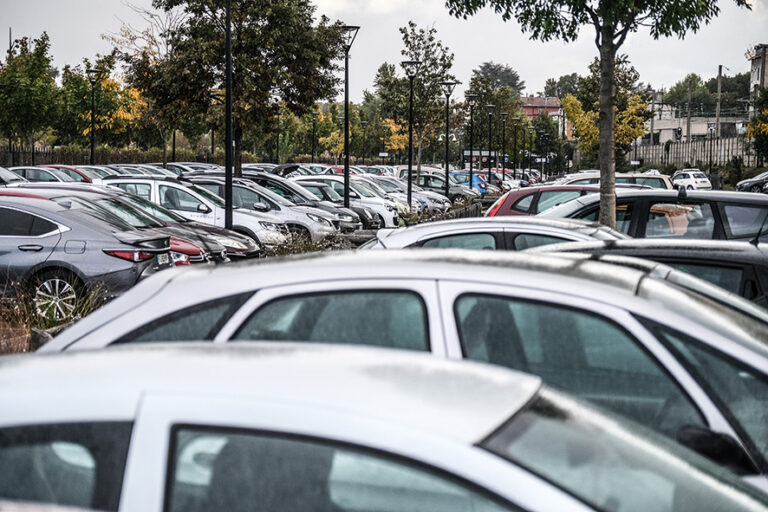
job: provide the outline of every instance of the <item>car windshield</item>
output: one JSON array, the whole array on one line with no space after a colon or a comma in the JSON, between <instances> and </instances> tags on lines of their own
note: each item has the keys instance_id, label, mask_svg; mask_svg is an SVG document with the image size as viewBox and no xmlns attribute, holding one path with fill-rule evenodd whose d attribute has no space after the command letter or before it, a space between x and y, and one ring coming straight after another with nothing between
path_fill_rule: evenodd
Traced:
<instances>
[{"instance_id":1,"label":"car windshield","mask_svg":"<svg viewBox=\"0 0 768 512\"><path fill-rule=\"evenodd\" d=\"M26 181L25 179L15 173L8 170L4 168L0 167L0 181L8 183L15 182L22 182Z\"/></svg>"},{"instance_id":2,"label":"car windshield","mask_svg":"<svg viewBox=\"0 0 768 512\"><path fill-rule=\"evenodd\" d=\"M163 227L163 225L145 213L140 209L114 198L103 198L95 200L95 203L117 216L132 226L138 228L154 228Z\"/></svg>"},{"instance_id":3,"label":"car windshield","mask_svg":"<svg viewBox=\"0 0 768 512\"><path fill-rule=\"evenodd\" d=\"M304 186L297 183L290 183L292 184L288 187L290 191L297 195L303 199L310 201L316 201L318 198L315 194L306 189Z\"/></svg>"},{"instance_id":4,"label":"car windshield","mask_svg":"<svg viewBox=\"0 0 768 512\"><path fill-rule=\"evenodd\" d=\"M387 192L400 192L401 189L395 184L390 182L387 180L379 180L375 183L382 189Z\"/></svg>"},{"instance_id":5,"label":"car windshield","mask_svg":"<svg viewBox=\"0 0 768 512\"><path fill-rule=\"evenodd\" d=\"M261 186L250 183L246 187L255 189L258 193L263 195L281 206L290 207L296 206L296 204L292 202L280 195L273 192L266 187Z\"/></svg>"},{"instance_id":6,"label":"car windshield","mask_svg":"<svg viewBox=\"0 0 768 512\"><path fill-rule=\"evenodd\" d=\"M93 202L80 198L72 196L53 198L53 201L69 210L83 213L87 216L95 217L115 228L122 230L131 230L135 227L124 220L119 216Z\"/></svg>"},{"instance_id":7,"label":"car windshield","mask_svg":"<svg viewBox=\"0 0 768 512\"><path fill-rule=\"evenodd\" d=\"M698 172L700 173L694 173L692 174L694 178L699 179L707 179L706 175L704 173Z\"/></svg>"},{"instance_id":8,"label":"car windshield","mask_svg":"<svg viewBox=\"0 0 768 512\"><path fill-rule=\"evenodd\" d=\"M119 196L121 200L159 219L164 222L177 223L182 223L189 222L189 220L157 204L135 195L131 194L123 194Z\"/></svg>"},{"instance_id":9,"label":"car windshield","mask_svg":"<svg viewBox=\"0 0 768 512\"><path fill-rule=\"evenodd\" d=\"M78 170L87 174L92 177L99 178L103 178L112 174L103 169L87 167L78 167Z\"/></svg>"},{"instance_id":10,"label":"car windshield","mask_svg":"<svg viewBox=\"0 0 768 512\"><path fill-rule=\"evenodd\" d=\"M218 207L224 208L225 204L223 199L204 188L196 185L190 185L187 187L213 203Z\"/></svg>"},{"instance_id":11,"label":"car windshield","mask_svg":"<svg viewBox=\"0 0 768 512\"><path fill-rule=\"evenodd\" d=\"M371 198L379 196L374 191L367 187L362 182L356 181L352 184L349 185L354 191L363 196Z\"/></svg>"},{"instance_id":12,"label":"car windshield","mask_svg":"<svg viewBox=\"0 0 768 512\"><path fill-rule=\"evenodd\" d=\"M79 181L69 175L68 173L55 168L46 168L45 170L49 172L54 175L62 181L71 182Z\"/></svg>"},{"instance_id":13,"label":"car windshield","mask_svg":"<svg viewBox=\"0 0 768 512\"><path fill-rule=\"evenodd\" d=\"M387 191L386 191L375 182L369 181L364 181L365 185L380 197L385 198L387 197Z\"/></svg>"},{"instance_id":14,"label":"car windshield","mask_svg":"<svg viewBox=\"0 0 768 512\"><path fill-rule=\"evenodd\" d=\"M670 512L684 510L707 512L764 510L764 499L759 492L730 473L690 451L654 433L628 423L594 413L584 405L544 387L528 405L482 443L484 448L503 458L528 469L601 511L641 511Z\"/></svg>"}]
</instances>

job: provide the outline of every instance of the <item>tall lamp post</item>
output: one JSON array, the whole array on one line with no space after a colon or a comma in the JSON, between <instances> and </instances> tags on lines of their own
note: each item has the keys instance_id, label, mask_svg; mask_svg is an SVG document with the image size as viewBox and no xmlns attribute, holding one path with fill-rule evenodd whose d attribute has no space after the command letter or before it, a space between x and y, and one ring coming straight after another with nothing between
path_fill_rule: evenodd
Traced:
<instances>
[{"instance_id":1,"label":"tall lamp post","mask_svg":"<svg viewBox=\"0 0 768 512\"><path fill-rule=\"evenodd\" d=\"M464 96L470 107L470 132L469 130L470 138L469 144L470 146L470 153L469 157L470 161L469 174L469 185L471 189L473 186L473 144L474 146L473 137L473 121L474 107L476 103L477 94L468 93Z\"/></svg>"},{"instance_id":2,"label":"tall lamp post","mask_svg":"<svg viewBox=\"0 0 768 512\"><path fill-rule=\"evenodd\" d=\"M534 138L534 134L535 130L532 125L528 127L529 135L529 142L528 167L529 171L532 167L532 165L533 161L532 161Z\"/></svg>"},{"instance_id":3,"label":"tall lamp post","mask_svg":"<svg viewBox=\"0 0 768 512\"><path fill-rule=\"evenodd\" d=\"M226 34L225 41L225 188L224 192L225 206L225 229L233 229L233 212L234 208L233 201L233 170L234 157L232 149L233 143L232 119L233 101L232 60L231 19L231 0L227 0L225 8L226 12L225 17L225 30Z\"/></svg>"},{"instance_id":4,"label":"tall lamp post","mask_svg":"<svg viewBox=\"0 0 768 512\"><path fill-rule=\"evenodd\" d=\"M366 151L366 128L368 124L368 121L361 121L361 123L363 130L362 156L362 165L365 165Z\"/></svg>"},{"instance_id":5,"label":"tall lamp post","mask_svg":"<svg viewBox=\"0 0 768 512\"><path fill-rule=\"evenodd\" d=\"M512 119L514 125L513 142L514 149L513 150L513 179L517 179L517 166L518 162L517 160L518 156L517 139L518 125L520 118L516 117Z\"/></svg>"},{"instance_id":6,"label":"tall lamp post","mask_svg":"<svg viewBox=\"0 0 768 512\"><path fill-rule=\"evenodd\" d=\"M491 155L493 138L492 127L492 119L495 108L495 105L491 104L486 105L486 109L488 117L488 127L489 131L488 146L488 169L487 182L490 186L492 182L491 169Z\"/></svg>"},{"instance_id":7,"label":"tall lamp post","mask_svg":"<svg viewBox=\"0 0 768 512\"><path fill-rule=\"evenodd\" d=\"M506 124L510 113L505 112L501 114L502 126L502 152L501 156L502 162L502 180L506 180Z\"/></svg>"},{"instance_id":8,"label":"tall lamp post","mask_svg":"<svg viewBox=\"0 0 768 512\"><path fill-rule=\"evenodd\" d=\"M450 97L454 90L458 82L454 81L445 81L440 84L441 88L446 99L445 122L445 196L449 198L449 160L450 142L449 133L450 111Z\"/></svg>"},{"instance_id":9,"label":"tall lamp post","mask_svg":"<svg viewBox=\"0 0 768 512\"><path fill-rule=\"evenodd\" d=\"M318 117L318 113L313 111L312 116L313 120L312 139L312 146L311 163L314 163L315 159L316 143L316 125Z\"/></svg>"},{"instance_id":10,"label":"tall lamp post","mask_svg":"<svg viewBox=\"0 0 768 512\"><path fill-rule=\"evenodd\" d=\"M349 169L349 52L360 28L359 26L344 26L342 29L344 38L345 60L345 91L344 114L344 207L349 208L350 191L349 188L350 184Z\"/></svg>"},{"instance_id":11,"label":"tall lamp post","mask_svg":"<svg viewBox=\"0 0 768 512\"><path fill-rule=\"evenodd\" d=\"M713 160L713 136L716 130L716 123L709 123L708 128L710 136L709 153L709 176L711 180Z\"/></svg>"},{"instance_id":12,"label":"tall lamp post","mask_svg":"<svg viewBox=\"0 0 768 512\"><path fill-rule=\"evenodd\" d=\"M91 85L91 104L90 137L90 164L94 166L95 136L95 85L99 77L100 71L95 69L88 69L86 72ZM34 147L33 149L33 156L34 154Z\"/></svg>"},{"instance_id":13,"label":"tall lamp post","mask_svg":"<svg viewBox=\"0 0 768 512\"><path fill-rule=\"evenodd\" d=\"M280 108L279 103L276 107L277 114L276 115L277 125L276 148L276 159L275 163L279 165L280 164L279 153L280 148L279 147L281 131L280 120Z\"/></svg>"},{"instance_id":14,"label":"tall lamp post","mask_svg":"<svg viewBox=\"0 0 768 512\"><path fill-rule=\"evenodd\" d=\"M413 178L412 174L413 152L413 114L414 92L414 80L421 65L421 61L403 61L401 64L407 77L408 77L410 86L409 101L409 128L408 163L407 201L409 209L412 203L412 192Z\"/></svg>"}]
</instances>

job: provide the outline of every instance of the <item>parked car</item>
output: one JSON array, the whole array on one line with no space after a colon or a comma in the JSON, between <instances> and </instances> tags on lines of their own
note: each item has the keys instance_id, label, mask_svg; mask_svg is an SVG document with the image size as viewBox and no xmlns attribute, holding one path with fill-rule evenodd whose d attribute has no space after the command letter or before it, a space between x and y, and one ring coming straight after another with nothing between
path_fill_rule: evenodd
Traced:
<instances>
[{"instance_id":1,"label":"parked car","mask_svg":"<svg viewBox=\"0 0 768 512\"><path fill-rule=\"evenodd\" d=\"M27 180L18 174L11 171L7 169L0 167L0 186L6 186L10 184L20 183L27 182Z\"/></svg>"},{"instance_id":2,"label":"parked car","mask_svg":"<svg viewBox=\"0 0 768 512\"><path fill-rule=\"evenodd\" d=\"M43 165L39 167L56 169L70 176L73 181L83 183L99 183L101 180L101 176L88 169L71 166L54 164L50 165Z\"/></svg>"},{"instance_id":3,"label":"parked car","mask_svg":"<svg viewBox=\"0 0 768 512\"><path fill-rule=\"evenodd\" d=\"M413 173L412 177L413 183L426 190L445 195L445 176L434 173L422 173L420 176ZM470 201L481 198L481 193L459 183L454 179L449 177L448 199L452 202L463 201Z\"/></svg>"},{"instance_id":4,"label":"parked car","mask_svg":"<svg viewBox=\"0 0 768 512\"><path fill-rule=\"evenodd\" d=\"M554 244L541 249L550 253L576 252L603 255L629 256L657 261L712 283L728 291L739 295L764 307L768 307L768 250L765 246L752 244L747 242L699 240L663 240L632 239L608 242L596 241Z\"/></svg>"},{"instance_id":5,"label":"parked car","mask_svg":"<svg viewBox=\"0 0 768 512\"><path fill-rule=\"evenodd\" d=\"M99 178L103 178L107 176L117 175L121 173L105 166L99 166L83 165L75 167L77 170L84 171L90 173L87 175L91 176L95 175L95 177Z\"/></svg>"},{"instance_id":6,"label":"parked car","mask_svg":"<svg viewBox=\"0 0 768 512\"><path fill-rule=\"evenodd\" d=\"M31 182L76 182L76 180L67 174L57 169L51 168L34 167L28 166L21 166L19 167L11 167L9 170Z\"/></svg>"},{"instance_id":7,"label":"parked car","mask_svg":"<svg viewBox=\"0 0 768 512\"><path fill-rule=\"evenodd\" d=\"M451 175L458 183L471 188L484 196L487 194L488 187L486 181L481 176L476 173L473 173L471 187L470 184L470 176L468 172L452 172Z\"/></svg>"},{"instance_id":8,"label":"parked car","mask_svg":"<svg viewBox=\"0 0 768 512\"><path fill-rule=\"evenodd\" d=\"M478 364L452 363L417 354L366 348L261 344L222 347L177 345L131 347L44 357L33 355L9 356L0 361L0 382L25 391L0 396L3 413L0 422L0 494L31 501L92 506L101 510L182 511L361 511L392 512L434 510L453 512L574 512L620 510L667 512L763 512L768 509L766 497L693 453L633 425L605 415L543 384L535 377ZM35 396L35 407L30 408L29 395Z\"/></svg>"},{"instance_id":9,"label":"parked car","mask_svg":"<svg viewBox=\"0 0 768 512\"><path fill-rule=\"evenodd\" d=\"M595 222L585 222L568 219L544 219L535 217L513 218L471 218L425 223L405 228L379 230L375 239L362 246L363 249L432 248L451 248L485 250L519 250L551 244L560 244L565 241L616 240L627 238L625 235Z\"/></svg>"},{"instance_id":10,"label":"parked car","mask_svg":"<svg viewBox=\"0 0 768 512\"><path fill-rule=\"evenodd\" d=\"M190 220L224 228L224 201L218 196L198 186L185 186L177 178L144 176L144 177L120 177L105 178L104 183L122 189L158 204ZM252 239L263 248L269 248L287 244L290 240L290 233L284 222L272 215L240 209L233 209L233 230Z\"/></svg>"},{"instance_id":11,"label":"parked car","mask_svg":"<svg viewBox=\"0 0 768 512\"><path fill-rule=\"evenodd\" d=\"M624 184L649 186L655 189L671 189L675 188L672 180L667 175L650 175L638 173L616 173L616 184ZM579 173L557 181L556 184L561 186L566 185L599 185L600 181L600 176L599 172L595 174Z\"/></svg>"},{"instance_id":12,"label":"parked car","mask_svg":"<svg viewBox=\"0 0 768 512\"><path fill-rule=\"evenodd\" d=\"M743 191L756 192L758 193L763 191L766 184L768 184L768 172L764 172L754 177L739 181L736 186L738 191Z\"/></svg>"},{"instance_id":13,"label":"parked car","mask_svg":"<svg viewBox=\"0 0 768 512\"><path fill-rule=\"evenodd\" d=\"M544 186L528 187L508 192L496 201L489 209L486 214L487 217L536 215L550 208L588 194L599 192L599 186L569 185L567 186Z\"/></svg>"},{"instance_id":14,"label":"parked car","mask_svg":"<svg viewBox=\"0 0 768 512\"><path fill-rule=\"evenodd\" d=\"M267 169L267 172L283 177L289 177L303 175L313 175L314 173L300 164L290 163L292 164L284 164L275 166L271 168Z\"/></svg>"},{"instance_id":15,"label":"parked car","mask_svg":"<svg viewBox=\"0 0 768 512\"><path fill-rule=\"evenodd\" d=\"M683 429L696 426L701 449L742 445L719 452L732 458L720 462L739 467L749 480L767 490L768 410L763 405L768 392L768 324L668 281L652 272L585 260L511 252L425 251L370 251L309 257L244 266L224 266L198 273L191 267L149 280L68 329L39 349L46 352L94 349L120 343L197 340L216 342L262 340L363 344L430 352L443 358L480 360L540 375L547 382L639 422L673 439L685 434ZM687 275L704 289L719 289ZM734 302L755 306L734 296Z\"/></svg>"},{"instance_id":16,"label":"parked car","mask_svg":"<svg viewBox=\"0 0 768 512\"><path fill-rule=\"evenodd\" d=\"M444 195L434 192L422 189L413 183L412 186L411 195L424 204L428 213L439 213L447 211L451 208L451 202ZM407 191L408 189L407 182L390 176L377 176L373 178L375 183L384 190L391 193L397 193L403 198L407 200Z\"/></svg>"},{"instance_id":17,"label":"parked car","mask_svg":"<svg viewBox=\"0 0 768 512\"><path fill-rule=\"evenodd\" d=\"M0 267L4 268L0 276L0 295L13 296L19 291L28 291L34 302L33 306L38 314L56 321L60 321L70 318L86 295L97 292L114 296L127 290L149 274L172 266L169 250L169 237L158 233L135 230L126 225L111 223L73 208L65 202L61 204L42 196L8 189L0 192Z\"/></svg>"},{"instance_id":18,"label":"parked car","mask_svg":"<svg viewBox=\"0 0 768 512\"><path fill-rule=\"evenodd\" d=\"M759 236L760 240L768 235L764 222L768 213L768 199L766 195L719 191L691 191L635 190L617 189L616 221L618 230L635 238L669 238L751 240ZM578 198L545 211L539 215L547 217L563 217L597 221L599 208L599 194L592 194Z\"/></svg>"},{"instance_id":19,"label":"parked car","mask_svg":"<svg viewBox=\"0 0 768 512\"><path fill-rule=\"evenodd\" d=\"M374 211L379 219L381 227L396 227L400 221L395 203L387 199L381 198L359 186L350 180L350 205L364 206ZM344 191L344 177L335 175L314 175L312 176L300 176L292 178L302 185L306 182L318 182L325 183L332 187L339 195L343 197Z\"/></svg>"},{"instance_id":20,"label":"parked car","mask_svg":"<svg viewBox=\"0 0 768 512\"><path fill-rule=\"evenodd\" d=\"M712 188L710 181L704 173L697 169L691 169L676 175L673 180L673 184L674 188L685 188L688 190L711 190Z\"/></svg>"},{"instance_id":21,"label":"parked car","mask_svg":"<svg viewBox=\"0 0 768 512\"><path fill-rule=\"evenodd\" d=\"M233 183L233 205L238 208L251 209L261 212L270 214L282 220L294 236L300 236L312 241L318 241L338 233L338 228L335 217L321 210L312 207L298 206L290 201L249 180L235 179ZM189 181L221 197L225 195L225 183L224 178L216 177L190 177Z\"/></svg>"},{"instance_id":22,"label":"parked car","mask_svg":"<svg viewBox=\"0 0 768 512\"><path fill-rule=\"evenodd\" d=\"M306 181L302 180L299 185L320 200L329 202L343 208L344 200L329 183L322 181ZM360 203L356 204L350 200L350 209L358 215L362 224L362 229L369 230L374 230L382 227L382 222L376 211Z\"/></svg>"}]
</instances>

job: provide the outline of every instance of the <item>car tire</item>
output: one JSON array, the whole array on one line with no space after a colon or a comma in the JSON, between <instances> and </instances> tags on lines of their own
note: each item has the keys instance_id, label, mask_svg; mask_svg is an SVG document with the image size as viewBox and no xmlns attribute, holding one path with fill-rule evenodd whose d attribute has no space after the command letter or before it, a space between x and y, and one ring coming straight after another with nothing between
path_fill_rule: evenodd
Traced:
<instances>
[{"instance_id":1,"label":"car tire","mask_svg":"<svg viewBox=\"0 0 768 512\"><path fill-rule=\"evenodd\" d=\"M74 316L83 299L85 288L81 280L73 272L62 269L44 271L32 279L30 290L33 305L36 315L57 324L64 322Z\"/></svg>"},{"instance_id":2,"label":"car tire","mask_svg":"<svg viewBox=\"0 0 768 512\"><path fill-rule=\"evenodd\" d=\"M688 185L687 188L687 190L693 190L693 187L690 185Z\"/></svg>"},{"instance_id":3,"label":"car tire","mask_svg":"<svg viewBox=\"0 0 768 512\"><path fill-rule=\"evenodd\" d=\"M289 225L288 228L291 234L294 243L299 241L308 243L312 241L311 233L306 227L298 225Z\"/></svg>"},{"instance_id":4,"label":"car tire","mask_svg":"<svg viewBox=\"0 0 768 512\"><path fill-rule=\"evenodd\" d=\"M763 190L761 186L759 185L753 185L750 189L749 188L750 192L758 193L762 193Z\"/></svg>"}]
</instances>

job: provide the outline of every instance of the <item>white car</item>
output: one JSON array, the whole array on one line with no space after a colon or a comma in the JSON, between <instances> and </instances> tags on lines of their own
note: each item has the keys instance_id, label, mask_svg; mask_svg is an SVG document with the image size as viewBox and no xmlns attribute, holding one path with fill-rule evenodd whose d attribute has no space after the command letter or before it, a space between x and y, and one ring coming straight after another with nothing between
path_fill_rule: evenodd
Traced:
<instances>
[{"instance_id":1,"label":"white car","mask_svg":"<svg viewBox=\"0 0 768 512\"><path fill-rule=\"evenodd\" d=\"M722 462L741 469L750 481L768 490L763 462L768 456L768 325L736 308L752 311L756 306L713 286L659 264L656 269L632 268L546 255L499 251L422 250L327 254L207 270L173 269L158 274L74 325L40 348L42 352L97 349L116 344L198 340L216 342L265 340L365 344L433 353L440 358L480 360L542 376L547 382L642 423L673 439L688 427L697 427L699 445L731 444L716 457L733 457ZM689 291L691 280L710 297ZM720 306L722 295L733 307Z\"/></svg>"},{"instance_id":2,"label":"white car","mask_svg":"<svg viewBox=\"0 0 768 512\"><path fill-rule=\"evenodd\" d=\"M681 172L676 174L673 178L673 186L676 188L684 188L688 190L711 190L712 186L710 181L704 173L698 169L685 169Z\"/></svg>"},{"instance_id":3,"label":"white car","mask_svg":"<svg viewBox=\"0 0 768 512\"><path fill-rule=\"evenodd\" d=\"M364 244L360 249L436 248L472 249L477 250L521 250L569 241L615 240L628 238L626 235L595 222L520 216L521 217L487 217L458 219L436 222L430 222L404 228L378 230L375 239Z\"/></svg>"},{"instance_id":4,"label":"white car","mask_svg":"<svg viewBox=\"0 0 768 512\"><path fill-rule=\"evenodd\" d=\"M190 184L186 185L174 178L132 177L109 177L104 180L105 184L118 188L158 204L190 220L222 227L225 227L225 204L221 198L201 187ZM281 219L272 215L241 209L233 209L233 230L254 239L260 245L268 248L287 244L292 239L287 226Z\"/></svg>"},{"instance_id":5,"label":"white car","mask_svg":"<svg viewBox=\"0 0 768 512\"><path fill-rule=\"evenodd\" d=\"M398 225L398 219L397 206L393 201L379 197L367 190L357 186L350 178L350 204L367 207L375 211L379 217L383 227L394 227ZM319 182L329 184L339 195L344 196L344 177L336 175L313 175L311 176L299 176L290 178L299 183L304 182Z\"/></svg>"},{"instance_id":6,"label":"white car","mask_svg":"<svg viewBox=\"0 0 768 512\"><path fill-rule=\"evenodd\" d=\"M652 511L657 512L766 512L767 498L698 456L632 425L606 416L542 384L539 378L479 364L450 362L404 351L288 344L239 344L226 347L177 344L129 347L71 354L6 356L0 360L0 387L12 391L0 395L0 498L132 512L247 511L292 512L520 512Z\"/></svg>"}]
</instances>

